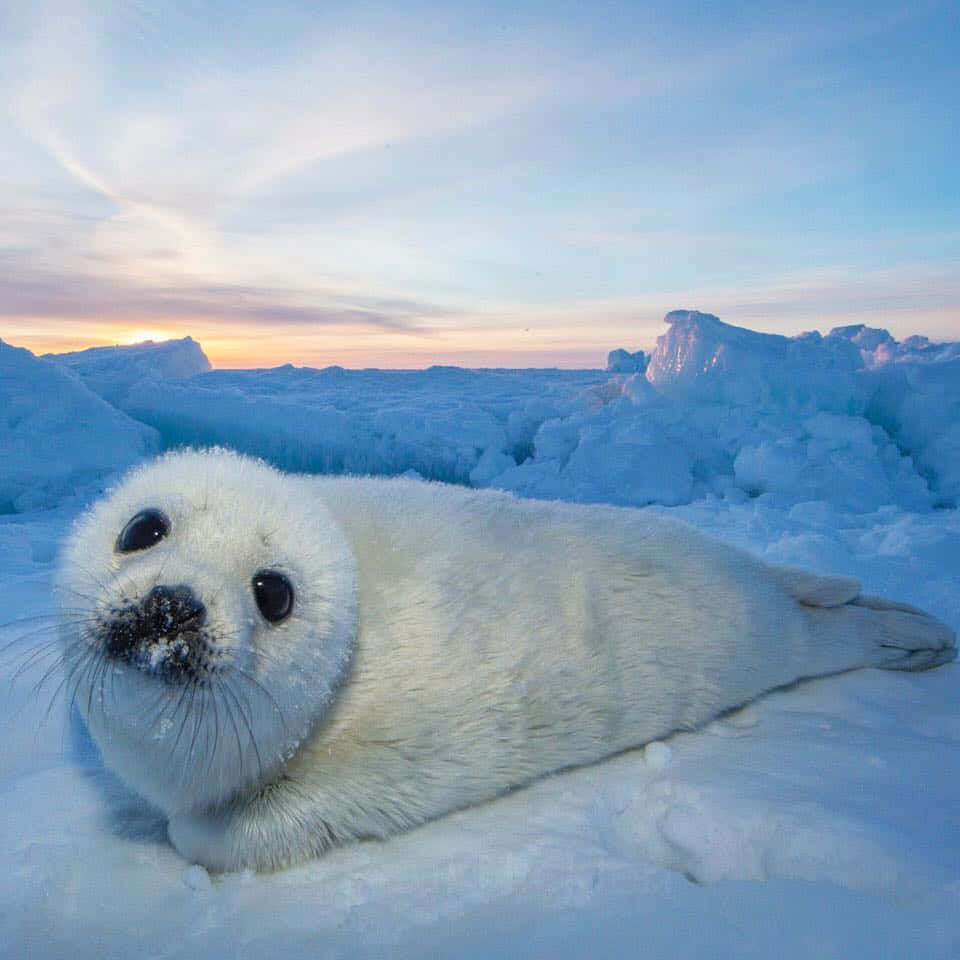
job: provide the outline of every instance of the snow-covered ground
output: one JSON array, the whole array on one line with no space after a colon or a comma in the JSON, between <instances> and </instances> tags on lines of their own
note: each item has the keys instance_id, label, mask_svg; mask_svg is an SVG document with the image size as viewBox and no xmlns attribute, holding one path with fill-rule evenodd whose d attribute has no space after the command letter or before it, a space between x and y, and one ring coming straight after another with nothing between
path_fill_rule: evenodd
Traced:
<instances>
[{"instance_id":1,"label":"snow-covered ground","mask_svg":"<svg viewBox=\"0 0 960 960\"><path fill-rule=\"evenodd\" d=\"M289 469L401 472L537 496L635 505L685 520L774 561L860 576L868 589L920 605L960 629L960 345L894 340L882 331L854 328L787 339L730 327L709 315L676 311L651 357L617 350L607 371L497 370L356 371L295 369L212 372L196 342L184 341L39 358L0 342L0 716L0 956L85 957L620 956L667 957L959 957L960 953L960 666L914 675L865 670L780 691L708 727L558 776L390 840L340 849L315 862L277 874L211 876L183 861L166 843L163 822L100 768L91 745L59 697L50 587L58 543L76 514L123 468L167 445L216 442L260 454Z\"/></svg>"}]
</instances>

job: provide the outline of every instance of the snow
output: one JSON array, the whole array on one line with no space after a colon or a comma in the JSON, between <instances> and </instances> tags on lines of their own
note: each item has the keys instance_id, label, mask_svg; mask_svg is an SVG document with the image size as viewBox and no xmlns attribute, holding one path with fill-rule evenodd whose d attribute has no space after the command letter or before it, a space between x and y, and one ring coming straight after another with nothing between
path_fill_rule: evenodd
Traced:
<instances>
[{"instance_id":1,"label":"snow","mask_svg":"<svg viewBox=\"0 0 960 960\"><path fill-rule=\"evenodd\" d=\"M198 343L187 337L182 339L160 342L148 341L128 346L115 346L91 348L81 351L62 354L47 354L43 357L71 370L93 391L115 406L123 399L133 384L146 380L151 382L181 379L210 370L212 366Z\"/></svg>"},{"instance_id":2,"label":"snow","mask_svg":"<svg viewBox=\"0 0 960 960\"><path fill-rule=\"evenodd\" d=\"M955 507L960 500L960 399L956 386L960 379L960 357L945 351L946 359L939 362L907 361L900 359L894 363L871 371L871 379L875 386L865 413L886 430L902 449L909 451L920 472L929 482L939 501Z\"/></svg>"},{"instance_id":3,"label":"snow","mask_svg":"<svg viewBox=\"0 0 960 960\"><path fill-rule=\"evenodd\" d=\"M647 358L644 351L629 352L621 347L608 353L607 372L626 373L644 372L647 365Z\"/></svg>"},{"instance_id":4,"label":"snow","mask_svg":"<svg viewBox=\"0 0 960 960\"><path fill-rule=\"evenodd\" d=\"M0 514L53 506L59 500L159 449L159 437L154 429L133 420L94 394L72 372L38 359L27 350L14 347L0 340L0 449L3 461L0 467Z\"/></svg>"},{"instance_id":5,"label":"snow","mask_svg":"<svg viewBox=\"0 0 960 960\"><path fill-rule=\"evenodd\" d=\"M212 371L194 341L111 348L42 359L0 342L0 719L5 736L0 741L0 956L484 957L491 956L903 957L954 958L959 955L960 735L956 664L916 676L864 670L783 690L709 724L590 767L549 777L492 803L462 811L387 842L362 843L277 875L213 875L182 860L165 841L164 822L100 767L94 747L59 697L51 585L57 545L80 508L120 471L165 445L218 442L256 453L290 469L397 473L512 490L522 495L629 504L684 520L770 560L860 577L868 590L922 606L960 630L960 347L858 326L786 339L739 329L701 312L675 310L652 355L615 349L607 371L505 370L348 371L339 368Z\"/></svg>"}]
</instances>

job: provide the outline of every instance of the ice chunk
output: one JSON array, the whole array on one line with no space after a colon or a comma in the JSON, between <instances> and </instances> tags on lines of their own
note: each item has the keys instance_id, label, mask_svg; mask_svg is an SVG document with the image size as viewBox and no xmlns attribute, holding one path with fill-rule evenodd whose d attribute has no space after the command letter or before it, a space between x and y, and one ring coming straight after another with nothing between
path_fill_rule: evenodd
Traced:
<instances>
[{"instance_id":1,"label":"ice chunk","mask_svg":"<svg viewBox=\"0 0 960 960\"><path fill-rule=\"evenodd\" d=\"M938 503L944 506L956 506L960 501L960 357L934 362L903 361L868 371L865 382L872 390L865 414L874 422L881 424L905 454L909 455L919 470L929 482Z\"/></svg>"},{"instance_id":2,"label":"ice chunk","mask_svg":"<svg viewBox=\"0 0 960 960\"><path fill-rule=\"evenodd\" d=\"M645 761L647 766L654 769L664 769L669 765L672 758L672 749L668 744L661 741L652 741L646 745L643 752Z\"/></svg>"},{"instance_id":3,"label":"ice chunk","mask_svg":"<svg viewBox=\"0 0 960 960\"><path fill-rule=\"evenodd\" d=\"M141 380L157 381L183 379L212 369L210 363L199 344L189 337L161 342L148 341L135 345L98 347L76 352L59 354L45 354L41 359L50 360L71 370L93 391L114 405L118 405L125 397L133 384Z\"/></svg>"},{"instance_id":4,"label":"ice chunk","mask_svg":"<svg viewBox=\"0 0 960 960\"><path fill-rule=\"evenodd\" d=\"M54 506L61 499L159 449L159 438L155 430L129 418L89 390L74 374L56 364L36 358L32 353L0 341L0 476L0 514Z\"/></svg>"},{"instance_id":5,"label":"ice chunk","mask_svg":"<svg viewBox=\"0 0 960 960\"><path fill-rule=\"evenodd\" d=\"M862 392L853 372L863 365L857 347L844 340L827 341L817 336L786 337L755 332L723 323L713 314L681 310L668 313L664 321L671 325L669 331L660 337L647 368L647 378L659 389L674 394L681 392L700 402L771 407L810 412L825 410L846 413L859 412L863 405Z\"/></svg>"},{"instance_id":6,"label":"ice chunk","mask_svg":"<svg viewBox=\"0 0 960 960\"><path fill-rule=\"evenodd\" d=\"M822 412L797 424L783 425L780 436L744 445L735 458L734 469L737 485L753 496L764 494L773 495L777 503L783 506L805 501L828 501L846 510L870 512L885 504L899 503L911 509L924 509L930 507L931 499L925 481L912 469L912 463L902 456L881 428L872 426L866 419Z\"/></svg>"},{"instance_id":7,"label":"ice chunk","mask_svg":"<svg viewBox=\"0 0 960 960\"><path fill-rule=\"evenodd\" d=\"M643 373L646 369L648 359L642 350L631 353L621 348L609 352L607 363L607 371L615 373Z\"/></svg>"},{"instance_id":8,"label":"ice chunk","mask_svg":"<svg viewBox=\"0 0 960 960\"><path fill-rule=\"evenodd\" d=\"M960 358L960 343L933 343L926 336L913 335L899 343L887 330L860 324L835 328L828 335L829 340L845 340L857 346L865 365L871 368L893 363L907 362L912 363L920 362L929 363Z\"/></svg>"},{"instance_id":9,"label":"ice chunk","mask_svg":"<svg viewBox=\"0 0 960 960\"><path fill-rule=\"evenodd\" d=\"M194 864L185 868L181 874L181 878L184 885L188 888L195 891L205 891L210 889L212 884L208 871L202 865Z\"/></svg>"}]
</instances>

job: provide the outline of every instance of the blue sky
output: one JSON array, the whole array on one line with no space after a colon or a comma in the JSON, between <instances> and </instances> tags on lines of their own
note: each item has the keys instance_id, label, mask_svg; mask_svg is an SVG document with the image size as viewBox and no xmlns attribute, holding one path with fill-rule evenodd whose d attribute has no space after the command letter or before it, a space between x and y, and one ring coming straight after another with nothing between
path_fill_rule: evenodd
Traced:
<instances>
[{"instance_id":1,"label":"blue sky","mask_svg":"<svg viewBox=\"0 0 960 960\"><path fill-rule=\"evenodd\" d=\"M146 333L195 336L220 366L278 363L415 366L433 363L593 366L613 347L649 347L676 306L708 310L733 323L785 334L857 321L939 339L960 339L960 191L957 186L960 18L953 3L868 4L408 3L375 4L70 2L4 10L0 90L7 134L0 143L0 337L39 350L117 342Z\"/></svg>"}]
</instances>

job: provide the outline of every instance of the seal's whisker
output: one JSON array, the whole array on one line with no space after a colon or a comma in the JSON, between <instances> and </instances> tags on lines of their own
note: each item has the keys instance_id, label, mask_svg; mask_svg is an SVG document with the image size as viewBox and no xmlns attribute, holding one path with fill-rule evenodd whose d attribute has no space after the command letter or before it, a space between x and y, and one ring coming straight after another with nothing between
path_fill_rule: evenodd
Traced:
<instances>
[{"instance_id":1,"label":"seal's whisker","mask_svg":"<svg viewBox=\"0 0 960 960\"><path fill-rule=\"evenodd\" d=\"M231 686L228 681L222 681L222 687L224 692L232 697L248 734L250 743L254 751L256 757L258 770L258 776L262 777L264 772L262 760L256 737L253 730L250 720L241 700ZM238 750L239 748L239 733L238 735Z\"/></svg>"},{"instance_id":2,"label":"seal's whisker","mask_svg":"<svg viewBox=\"0 0 960 960\"><path fill-rule=\"evenodd\" d=\"M270 692L256 677L246 671L240 669L234 668L232 673L249 685L258 693L266 697L280 721L285 734L289 733L285 716L283 711L275 697Z\"/></svg>"},{"instance_id":3,"label":"seal's whisker","mask_svg":"<svg viewBox=\"0 0 960 960\"><path fill-rule=\"evenodd\" d=\"M31 690L31 695L37 697L39 696L44 686L51 677L55 676L66 663L66 655L61 653L43 673L39 679L34 684ZM58 693L64 681L62 679L61 684L54 692L54 698Z\"/></svg>"},{"instance_id":4,"label":"seal's whisker","mask_svg":"<svg viewBox=\"0 0 960 960\"><path fill-rule=\"evenodd\" d=\"M100 695L97 701L99 705L101 713L103 712L103 698L102 679L109 666L109 661L105 654L100 653L98 656L95 669L92 673L87 682L87 715L89 716L92 711L92 705L95 691L99 688Z\"/></svg>"},{"instance_id":5,"label":"seal's whisker","mask_svg":"<svg viewBox=\"0 0 960 960\"><path fill-rule=\"evenodd\" d=\"M71 565L82 573L97 589L97 594L87 594L80 591L76 585L59 582L57 586L58 593L65 591L72 595L93 603L108 589L109 582L91 569L82 558L74 556L71 559Z\"/></svg>"},{"instance_id":6,"label":"seal's whisker","mask_svg":"<svg viewBox=\"0 0 960 960\"><path fill-rule=\"evenodd\" d=\"M47 622L52 628L60 619L58 614L37 614L25 617L19 617L13 620L0 622L0 631L2 631L22 625L31 623L42 622Z\"/></svg>"},{"instance_id":7,"label":"seal's whisker","mask_svg":"<svg viewBox=\"0 0 960 960\"><path fill-rule=\"evenodd\" d=\"M46 722L62 689L70 691L68 702L68 710L72 711L76 705L78 696L83 679L89 672L98 654L92 651L81 651L80 655L73 658L73 662L52 696L47 708Z\"/></svg>"},{"instance_id":8,"label":"seal's whisker","mask_svg":"<svg viewBox=\"0 0 960 960\"><path fill-rule=\"evenodd\" d=\"M69 594L71 599L79 601L84 601L89 604L96 604L107 589L107 586L98 586L99 593L90 593L79 590L75 586L69 587L60 585L55 588L57 595Z\"/></svg>"},{"instance_id":9,"label":"seal's whisker","mask_svg":"<svg viewBox=\"0 0 960 960\"><path fill-rule=\"evenodd\" d=\"M79 612L60 620L55 624L51 623L22 632L18 632L11 638L0 645L0 658L5 656L19 646L29 645L39 638L49 637L49 643L60 644L62 641L57 629L59 627L83 627L92 621L87 615L81 616Z\"/></svg>"},{"instance_id":10,"label":"seal's whisker","mask_svg":"<svg viewBox=\"0 0 960 960\"><path fill-rule=\"evenodd\" d=\"M244 752L239 729L232 709L229 702L226 697L227 690L225 685L217 684L214 687L219 687L220 691L224 694L223 701L225 711L233 729L237 750L237 761L242 769L244 762Z\"/></svg>"},{"instance_id":11,"label":"seal's whisker","mask_svg":"<svg viewBox=\"0 0 960 960\"><path fill-rule=\"evenodd\" d=\"M198 688L196 684L191 684L191 696L189 714L193 719L193 731L185 759L193 759L195 748L199 734L201 724L204 718L204 710L198 709L194 710L194 701Z\"/></svg>"},{"instance_id":12,"label":"seal's whisker","mask_svg":"<svg viewBox=\"0 0 960 960\"><path fill-rule=\"evenodd\" d=\"M195 715L192 710L193 702L196 692L196 687L192 684L183 685L181 696L176 702L171 718L171 723L175 723L179 713L180 721L177 727L177 733L169 752L171 763L176 756L178 748L189 720L193 717L196 723Z\"/></svg>"},{"instance_id":13,"label":"seal's whisker","mask_svg":"<svg viewBox=\"0 0 960 960\"><path fill-rule=\"evenodd\" d=\"M54 655L54 660L51 666L45 670L39 681L34 686L33 693L37 694L50 673L55 671L62 662L63 658L62 646L56 641L51 640L40 645L32 647L26 652L9 679L9 683L12 687L32 668L42 666L49 656Z\"/></svg>"},{"instance_id":14,"label":"seal's whisker","mask_svg":"<svg viewBox=\"0 0 960 960\"><path fill-rule=\"evenodd\" d=\"M176 724L178 714L180 714L180 720L176 735L168 751L169 758L172 763L177 754L177 749L181 741L187 722L191 715L190 707L195 691L194 684L183 684L179 696L174 703L172 711L168 718L172 726Z\"/></svg>"},{"instance_id":15,"label":"seal's whisker","mask_svg":"<svg viewBox=\"0 0 960 960\"><path fill-rule=\"evenodd\" d=\"M210 700L213 706L214 728L214 739L213 744L209 751L208 771L212 771L215 758L220 739L220 712L218 704L217 690L213 687L209 688Z\"/></svg>"},{"instance_id":16,"label":"seal's whisker","mask_svg":"<svg viewBox=\"0 0 960 960\"><path fill-rule=\"evenodd\" d=\"M160 685L156 695L148 707L143 713L147 716L155 716L157 720L162 722L166 706L171 702L168 685L164 683ZM118 670L113 670L113 676L117 676Z\"/></svg>"},{"instance_id":17,"label":"seal's whisker","mask_svg":"<svg viewBox=\"0 0 960 960\"><path fill-rule=\"evenodd\" d=\"M186 702L188 693L192 696L195 689L195 684L182 684L179 690L179 694L173 702L173 709L169 717L171 725L175 723L177 715ZM189 711L185 709L176 737L171 747L169 752L172 759L180 742L185 724Z\"/></svg>"},{"instance_id":18,"label":"seal's whisker","mask_svg":"<svg viewBox=\"0 0 960 960\"><path fill-rule=\"evenodd\" d=\"M43 723L47 723L61 691L65 688L69 690L74 675L85 663L86 651L81 651L80 656L74 658L69 670L63 676L60 682L53 692L45 712ZM56 671L59 666L66 666L67 658L66 652L61 661L52 665L45 673L39 682L37 688L38 692L46 682ZM75 687L69 703L72 710L76 691Z\"/></svg>"},{"instance_id":19,"label":"seal's whisker","mask_svg":"<svg viewBox=\"0 0 960 960\"><path fill-rule=\"evenodd\" d=\"M90 650L72 658L72 662L64 676L54 696L58 695L61 688L65 687L69 694L67 701L68 710L72 712L77 706L77 697L79 689L80 677L74 683L74 677L85 663L86 658L95 654ZM68 666L65 660L64 667Z\"/></svg>"}]
</instances>

